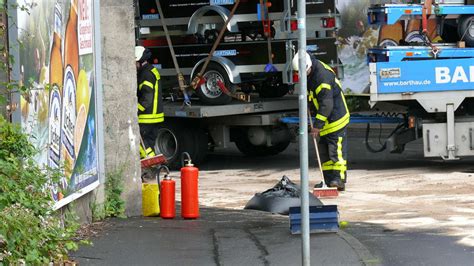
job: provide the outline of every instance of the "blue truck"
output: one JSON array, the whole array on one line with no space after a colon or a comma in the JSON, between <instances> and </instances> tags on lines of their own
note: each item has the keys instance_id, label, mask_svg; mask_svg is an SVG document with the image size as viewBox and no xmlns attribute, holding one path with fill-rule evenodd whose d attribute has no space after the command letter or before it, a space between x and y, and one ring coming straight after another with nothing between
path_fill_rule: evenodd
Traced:
<instances>
[{"instance_id":1,"label":"blue truck","mask_svg":"<svg viewBox=\"0 0 474 266\"><path fill-rule=\"evenodd\" d=\"M431 20L436 26L438 41L431 40L426 34L427 30L420 27L418 41L393 40L392 44L369 49L367 56L370 72L370 102L372 106L387 102L404 106L407 112L406 117L411 119L390 137L389 141L392 151L403 151L404 144L422 137L425 157L441 157L447 160L453 160L463 156L474 156L474 6L466 1L434 1L429 7L426 3L412 4L384 4L371 6L368 10L369 23L381 25L393 25L402 21L407 25L411 20Z\"/></svg>"}]
</instances>

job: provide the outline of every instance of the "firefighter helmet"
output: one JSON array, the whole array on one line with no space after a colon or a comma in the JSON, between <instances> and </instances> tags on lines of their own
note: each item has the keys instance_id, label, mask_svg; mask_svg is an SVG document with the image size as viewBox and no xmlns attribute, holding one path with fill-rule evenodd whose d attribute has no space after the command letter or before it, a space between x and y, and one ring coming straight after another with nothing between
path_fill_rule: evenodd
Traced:
<instances>
[{"instance_id":1,"label":"firefighter helmet","mask_svg":"<svg viewBox=\"0 0 474 266\"><path fill-rule=\"evenodd\" d=\"M297 52L294 57L292 61L292 66L294 71L299 71L299 60L298 55L299 57L299 52ZM306 52L305 55L306 66L306 70L307 72L310 68L312 64L310 55Z\"/></svg>"},{"instance_id":2,"label":"firefighter helmet","mask_svg":"<svg viewBox=\"0 0 474 266\"><path fill-rule=\"evenodd\" d=\"M150 50L142 46L136 46L135 49L135 60L138 62L142 63L149 60L151 58L151 54L152 55Z\"/></svg>"}]
</instances>

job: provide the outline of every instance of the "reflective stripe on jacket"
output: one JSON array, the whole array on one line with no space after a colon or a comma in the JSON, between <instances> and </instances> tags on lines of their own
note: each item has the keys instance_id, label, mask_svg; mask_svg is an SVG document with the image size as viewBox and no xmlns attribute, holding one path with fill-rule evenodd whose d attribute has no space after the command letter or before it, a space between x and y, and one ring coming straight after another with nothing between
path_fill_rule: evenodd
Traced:
<instances>
[{"instance_id":1,"label":"reflective stripe on jacket","mask_svg":"<svg viewBox=\"0 0 474 266\"><path fill-rule=\"evenodd\" d=\"M150 64L146 64L138 70L138 87L137 91L138 103L138 122L146 124L159 123L164 122L164 116L161 95L161 89L159 85L160 75L157 69Z\"/></svg>"},{"instance_id":2,"label":"reflective stripe on jacket","mask_svg":"<svg viewBox=\"0 0 474 266\"><path fill-rule=\"evenodd\" d=\"M312 57L312 69L308 79L308 99L310 103L310 107L312 114L316 114L315 117L316 118L315 127L320 129L320 135L323 136L343 129L349 122L350 114L342 91L341 84L331 67L320 61Z\"/></svg>"}]
</instances>

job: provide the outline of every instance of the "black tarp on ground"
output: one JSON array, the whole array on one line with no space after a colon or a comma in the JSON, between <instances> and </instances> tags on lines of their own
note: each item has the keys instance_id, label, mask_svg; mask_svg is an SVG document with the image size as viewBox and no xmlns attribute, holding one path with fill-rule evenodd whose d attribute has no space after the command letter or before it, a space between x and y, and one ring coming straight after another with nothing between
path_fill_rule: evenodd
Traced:
<instances>
[{"instance_id":1,"label":"black tarp on ground","mask_svg":"<svg viewBox=\"0 0 474 266\"><path fill-rule=\"evenodd\" d=\"M245 206L244 209L250 209L264 211L286 215L288 215L290 207L301 207L301 198L300 200L301 191L300 187L291 181L287 176L283 176L281 180L272 188L265 191L261 193L256 193ZM319 206L323 205L321 201L309 192L309 206Z\"/></svg>"}]
</instances>

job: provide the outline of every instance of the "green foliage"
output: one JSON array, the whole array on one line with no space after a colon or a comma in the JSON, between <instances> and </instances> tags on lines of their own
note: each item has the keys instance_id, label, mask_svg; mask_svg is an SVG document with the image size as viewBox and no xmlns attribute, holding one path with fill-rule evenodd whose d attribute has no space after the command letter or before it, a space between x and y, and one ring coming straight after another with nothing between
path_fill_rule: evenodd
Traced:
<instances>
[{"instance_id":1,"label":"green foliage","mask_svg":"<svg viewBox=\"0 0 474 266\"><path fill-rule=\"evenodd\" d=\"M94 202L92 202L90 203L90 207L92 214L92 221L94 222L102 220L106 218L104 207L104 205L102 204L98 204Z\"/></svg>"},{"instance_id":2,"label":"green foliage","mask_svg":"<svg viewBox=\"0 0 474 266\"><path fill-rule=\"evenodd\" d=\"M369 96L354 94L350 89L346 89L344 93L345 95L346 101L348 108L351 112L365 111L370 109L370 107L368 103L369 101Z\"/></svg>"},{"instance_id":3,"label":"green foliage","mask_svg":"<svg viewBox=\"0 0 474 266\"><path fill-rule=\"evenodd\" d=\"M107 174L105 184L105 197L106 195L104 206L104 211L105 217L124 217L125 206L125 202L121 199L121 195L123 191L123 170L118 170Z\"/></svg>"},{"instance_id":4,"label":"green foliage","mask_svg":"<svg viewBox=\"0 0 474 266\"><path fill-rule=\"evenodd\" d=\"M46 264L52 261L59 261L65 258L70 250L77 250L78 244L74 241L75 233L79 226L76 219L64 219L51 209L54 203L50 193L51 184L58 182L61 176L60 169L42 169L33 161L34 149L18 126L13 125L0 116L0 264L17 264L20 260L24 260L26 264Z\"/></svg>"},{"instance_id":5,"label":"green foliage","mask_svg":"<svg viewBox=\"0 0 474 266\"><path fill-rule=\"evenodd\" d=\"M1 138L0 147L0 160L4 161L11 157L24 159L30 154L34 153L34 147L30 144L26 135L22 134L19 125L14 125L9 123L2 117L0 117L0 140Z\"/></svg>"},{"instance_id":6,"label":"green foliage","mask_svg":"<svg viewBox=\"0 0 474 266\"><path fill-rule=\"evenodd\" d=\"M123 191L123 171L124 170L120 169L107 174L105 184L105 200L103 204L98 204L93 201L90 205L92 216L93 221L97 221L102 220L108 217L117 217L124 218L125 204L124 200L121 199L121 195Z\"/></svg>"}]
</instances>

